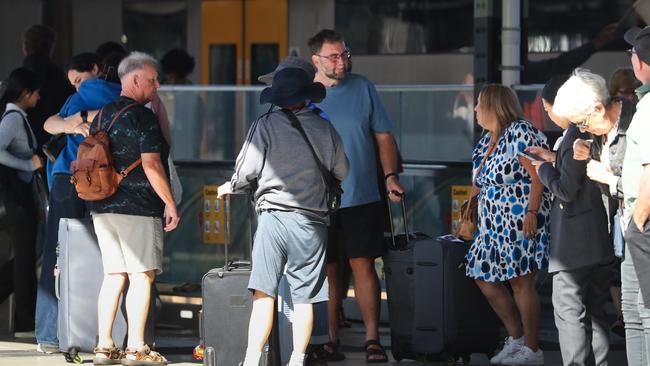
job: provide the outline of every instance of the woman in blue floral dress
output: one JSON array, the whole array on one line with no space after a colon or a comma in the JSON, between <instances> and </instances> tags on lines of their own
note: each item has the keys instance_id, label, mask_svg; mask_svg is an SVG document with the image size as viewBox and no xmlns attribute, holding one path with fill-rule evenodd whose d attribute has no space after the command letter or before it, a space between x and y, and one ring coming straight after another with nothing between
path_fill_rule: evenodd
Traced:
<instances>
[{"instance_id":1,"label":"woman in blue floral dress","mask_svg":"<svg viewBox=\"0 0 650 366\"><path fill-rule=\"evenodd\" d=\"M545 268L548 263L548 220L550 209L550 196L541 184L530 161L519 154L531 146L547 147L546 136L522 118L521 108L515 93L506 86L491 84L481 90L476 107L478 124L487 131L475 147L472 158L474 183L472 195L478 194L478 232L468 253L466 274L474 279L484 295L504 324L509 335L502 350L490 362L495 364L543 364L543 354L538 345L537 334L540 304L534 285L534 276L537 270ZM512 285L514 299L504 285L506 280Z\"/></svg>"}]
</instances>

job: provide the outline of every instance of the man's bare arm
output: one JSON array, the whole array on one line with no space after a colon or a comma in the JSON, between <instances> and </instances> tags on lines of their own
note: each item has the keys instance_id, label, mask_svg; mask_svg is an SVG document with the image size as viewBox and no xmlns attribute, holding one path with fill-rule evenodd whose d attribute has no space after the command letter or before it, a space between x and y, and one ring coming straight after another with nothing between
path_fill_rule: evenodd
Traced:
<instances>
[{"instance_id":1,"label":"man's bare arm","mask_svg":"<svg viewBox=\"0 0 650 366\"><path fill-rule=\"evenodd\" d=\"M398 156L397 149L393 135L389 132L384 133L375 133L375 139L376 139L379 152L379 156L383 172L385 176L391 173L397 173L398 167ZM396 202L400 201L401 199L400 195L392 194L395 192L404 193L405 191L396 175L392 175L386 179L386 185L389 195L389 199Z\"/></svg>"},{"instance_id":2,"label":"man's bare arm","mask_svg":"<svg viewBox=\"0 0 650 366\"><path fill-rule=\"evenodd\" d=\"M174 230L177 226L180 218L178 214L176 204L173 198L169 181L164 169L159 153L143 153L141 155L143 168L146 176L156 193L165 204L165 231L169 231Z\"/></svg>"}]
</instances>

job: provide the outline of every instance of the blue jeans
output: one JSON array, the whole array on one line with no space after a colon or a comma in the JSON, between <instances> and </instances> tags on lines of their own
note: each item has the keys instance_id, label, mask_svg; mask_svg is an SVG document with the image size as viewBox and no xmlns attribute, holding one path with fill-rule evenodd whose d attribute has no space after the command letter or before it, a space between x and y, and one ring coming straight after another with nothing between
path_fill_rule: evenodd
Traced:
<instances>
[{"instance_id":1,"label":"blue jeans","mask_svg":"<svg viewBox=\"0 0 650 366\"><path fill-rule=\"evenodd\" d=\"M639 286L638 280L633 261L627 245L626 244L624 260L621 265L622 293L622 311L624 319L626 332L626 346L628 366L644 366L650 364L650 357L648 357L648 351L650 348L650 309L645 307Z\"/></svg>"},{"instance_id":2,"label":"blue jeans","mask_svg":"<svg viewBox=\"0 0 650 366\"><path fill-rule=\"evenodd\" d=\"M37 290L35 335L38 343L58 346L57 329L58 307L58 301L55 294L55 281L53 271L57 261L56 250L58 239L58 227L60 218L80 218L89 217L90 212L88 203L78 198L75 188L69 181L71 175L63 174L55 174L53 180L50 194L49 211L47 222L46 235L44 243L41 276L40 282Z\"/></svg>"}]
</instances>

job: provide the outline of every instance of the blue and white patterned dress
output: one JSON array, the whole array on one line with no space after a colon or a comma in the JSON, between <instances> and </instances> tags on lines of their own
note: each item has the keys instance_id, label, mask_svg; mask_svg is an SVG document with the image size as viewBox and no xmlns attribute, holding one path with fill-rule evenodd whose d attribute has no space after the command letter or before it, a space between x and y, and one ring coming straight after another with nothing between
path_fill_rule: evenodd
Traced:
<instances>
[{"instance_id":1,"label":"blue and white patterned dress","mask_svg":"<svg viewBox=\"0 0 650 366\"><path fill-rule=\"evenodd\" d=\"M468 264L466 270L467 276L490 282L503 281L531 273L536 270L546 268L548 263L549 228L548 223L551 204L550 193L545 190L538 209L537 222L538 231L535 237L526 240L523 233L523 223L527 210L532 185L530 176L518 159L518 153L531 146L540 146L547 149L546 136L525 120L516 120L508 126L499 140L493 154L489 156L480 172L476 172L489 148L490 133L486 133L479 141L473 152L473 175L476 179L476 184L480 189L478 200L478 232L466 257Z\"/></svg>"}]
</instances>

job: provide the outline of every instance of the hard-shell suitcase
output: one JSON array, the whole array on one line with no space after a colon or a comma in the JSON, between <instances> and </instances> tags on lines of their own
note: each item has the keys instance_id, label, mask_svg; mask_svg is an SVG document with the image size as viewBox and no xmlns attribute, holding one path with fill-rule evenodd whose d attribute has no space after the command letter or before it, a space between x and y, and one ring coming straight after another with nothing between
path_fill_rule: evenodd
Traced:
<instances>
[{"instance_id":1,"label":"hard-shell suitcase","mask_svg":"<svg viewBox=\"0 0 650 366\"><path fill-rule=\"evenodd\" d=\"M391 331L391 345L393 356L397 361L404 358L415 359L442 359L455 360L460 357L468 361L470 353L484 353L491 355L496 348L499 340L499 321L473 280L465 276L465 256L471 243L436 240L422 234L400 235L396 237L392 231L388 252L384 259ZM406 211L402 205L404 218ZM405 219L404 228L408 227Z\"/></svg>"},{"instance_id":2,"label":"hard-shell suitcase","mask_svg":"<svg viewBox=\"0 0 650 366\"><path fill-rule=\"evenodd\" d=\"M416 242L414 246L415 282L415 300L413 350L421 354L437 354L445 358L462 358L468 360L471 353L481 353L492 355L500 339L499 320L474 281L465 275L465 257L471 245L470 242L455 242L439 239L434 241L430 239L426 241Z\"/></svg>"},{"instance_id":3,"label":"hard-shell suitcase","mask_svg":"<svg viewBox=\"0 0 650 366\"><path fill-rule=\"evenodd\" d=\"M59 271L56 288L58 300L58 332L59 347L69 361L82 361L77 352L92 352L97 342L98 322L97 309L97 301L103 278L103 268L101 255L91 219L72 219L62 218L59 223L58 244L58 255L57 266ZM121 300L113 327L113 339L118 347L124 349L126 345L127 335L126 310ZM152 301L145 331L145 342L154 347L154 295Z\"/></svg>"},{"instance_id":4,"label":"hard-shell suitcase","mask_svg":"<svg viewBox=\"0 0 650 366\"><path fill-rule=\"evenodd\" d=\"M252 295L248 288L248 284L251 272L251 262L245 261L229 262L227 249L230 242L230 230L227 226L225 235L226 243L226 265L222 268L212 269L203 276L202 287L201 336L204 349L204 364L209 366L220 365L238 365L244 358L247 346L248 329L252 307ZM260 366L280 366L278 347L278 340L275 326L260 360ZM228 218L230 214L230 196L226 196L225 213ZM250 240L248 246L250 251L251 245ZM230 223L230 218L225 220Z\"/></svg>"}]
</instances>

